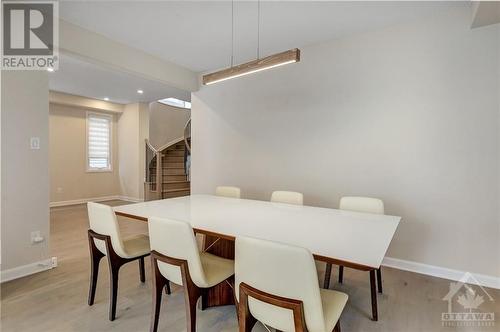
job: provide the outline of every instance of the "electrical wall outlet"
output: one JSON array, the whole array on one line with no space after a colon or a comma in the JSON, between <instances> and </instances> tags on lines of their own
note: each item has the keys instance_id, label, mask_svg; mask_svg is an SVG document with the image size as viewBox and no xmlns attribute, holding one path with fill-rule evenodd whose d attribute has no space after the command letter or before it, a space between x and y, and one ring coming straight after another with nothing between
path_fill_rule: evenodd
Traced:
<instances>
[{"instance_id":1,"label":"electrical wall outlet","mask_svg":"<svg viewBox=\"0 0 500 332\"><path fill-rule=\"evenodd\" d=\"M40 149L40 138L38 137L31 137L30 140L30 147L33 151L34 150Z\"/></svg>"},{"instance_id":2,"label":"electrical wall outlet","mask_svg":"<svg viewBox=\"0 0 500 332\"><path fill-rule=\"evenodd\" d=\"M45 240L43 236L42 237L40 231L34 231L32 232L31 233L31 243L33 244L37 244L41 243Z\"/></svg>"},{"instance_id":3,"label":"electrical wall outlet","mask_svg":"<svg viewBox=\"0 0 500 332\"><path fill-rule=\"evenodd\" d=\"M63 193L64 191L62 187L57 187L56 190L57 193Z\"/></svg>"}]
</instances>

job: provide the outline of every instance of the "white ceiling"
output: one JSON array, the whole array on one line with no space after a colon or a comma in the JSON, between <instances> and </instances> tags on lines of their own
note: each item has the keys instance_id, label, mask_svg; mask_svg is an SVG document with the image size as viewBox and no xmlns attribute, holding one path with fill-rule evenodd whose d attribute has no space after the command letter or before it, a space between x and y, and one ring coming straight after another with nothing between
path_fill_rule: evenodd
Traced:
<instances>
[{"instance_id":1,"label":"white ceiling","mask_svg":"<svg viewBox=\"0 0 500 332\"><path fill-rule=\"evenodd\" d=\"M225 67L229 65L231 51L231 1L62 1L60 5L60 15L64 19L85 28L198 72ZM355 2L262 1L260 18L261 34L261 55L266 55L296 47L300 47L360 32L415 20L423 17L439 14L453 6L470 6L470 2ZM244 62L256 57L257 11L257 1L235 1L234 7L235 31L235 63Z\"/></svg>"},{"instance_id":2,"label":"white ceiling","mask_svg":"<svg viewBox=\"0 0 500 332\"><path fill-rule=\"evenodd\" d=\"M139 102L148 102L170 97L175 97L184 100L190 101L190 93L186 91L170 87L164 84L148 80L125 73L112 70L71 57L60 53L59 70L49 73L49 87L51 90L68 93L101 100L108 96L109 101L123 104ZM137 94L138 89L144 90L144 94Z\"/></svg>"}]
</instances>

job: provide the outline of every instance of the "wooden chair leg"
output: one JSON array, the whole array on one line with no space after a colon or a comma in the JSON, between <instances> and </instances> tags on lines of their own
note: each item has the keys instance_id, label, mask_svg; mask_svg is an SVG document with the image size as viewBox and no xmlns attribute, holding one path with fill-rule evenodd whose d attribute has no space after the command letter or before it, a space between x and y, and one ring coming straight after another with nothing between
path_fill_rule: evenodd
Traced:
<instances>
[{"instance_id":1,"label":"wooden chair leg","mask_svg":"<svg viewBox=\"0 0 500 332\"><path fill-rule=\"evenodd\" d=\"M157 266L156 259L164 263L180 267L182 279L182 284L184 288L184 294L186 311L187 327L187 332L196 332L196 305L198 300L201 295L201 289L195 285L190 276L189 271L187 260L183 260L166 256L159 253L152 249L151 254L154 264L152 265ZM162 288L168 285L168 280L164 279L166 283L161 286ZM154 273L160 274L159 269Z\"/></svg>"},{"instance_id":2,"label":"wooden chair leg","mask_svg":"<svg viewBox=\"0 0 500 332\"><path fill-rule=\"evenodd\" d=\"M94 241L89 235L89 243L91 263L91 270L89 290L88 301L88 305L93 305L94 303L96 289L98 277L99 267L100 260L105 256L101 251L99 251L95 245Z\"/></svg>"},{"instance_id":3,"label":"wooden chair leg","mask_svg":"<svg viewBox=\"0 0 500 332\"><path fill-rule=\"evenodd\" d=\"M332 266L332 264L328 263L327 262L326 266L324 282L324 284L323 288L325 289L329 289L331 276Z\"/></svg>"},{"instance_id":4,"label":"wooden chair leg","mask_svg":"<svg viewBox=\"0 0 500 332\"><path fill-rule=\"evenodd\" d=\"M153 280L153 308L152 312L150 328L150 332L156 332L158 328L159 317L161 304L162 294L163 288L167 289L168 282L161 274L158 268L156 260L152 256L151 260Z\"/></svg>"},{"instance_id":5,"label":"wooden chair leg","mask_svg":"<svg viewBox=\"0 0 500 332\"><path fill-rule=\"evenodd\" d=\"M189 290L187 289L186 288L185 293L189 293L185 296L186 302L186 309L187 327L187 331L190 332L195 332L196 330L196 309L197 301L201 294L200 295L199 289L193 289ZM197 286L192 285L195 287Z\"/></svg>"},{"instance_id":6,"label":"wooden chair leg","mask_svg":"<svg viewBox=\"0 0 500 332\"><path fill-rule=\"evenodd\" d=\"M110 263L110 297L109 318L110 322L111 321L115 320L116 316L117 297L118 287L118 278L119 270L120 266L118 266L112 263ZM109 256L108 259L110 259Z\"/></svg>"},{"instance_id":7,"label":"wooden chair leg","mask_svg":"<svg viewBox=\"0 0 500 332\"><path fill-rule=\"evenodd\" d=\"M344 268L343 266L339 266L339 272L338 281L339 283L343 283L343 276Z\"/></svg>"},{"instance_id":8,"label":"wooden chair leg","mask_svg":"<svg viewBox=\"0 0 500 332\"><path fill-rule=\"evenodd\" d=\"M91 254L91 285L89 293L89 305L93 305L97 279L98 269L100 259L105 256L107 257L110 277L110 295L109 316L109 320L113 321L116 317L117 298L119 270L121 266L129 262L139 259L140 278L142 282L145 282L144 261L145 256L149 255L149 253L139 257L127 258L120 257L114 250L112 244L110 236L99 234L89 229L88 231L89 243ZM96 239L104 242L106 247L106 255L99 251L96 246L94 240Z\"/></svg>"},{"instance_id":9,"label":"wooden chair leg","mask_svg":"<svg viewBox=\"0 0 500 332\"><path fill-rule=\"evenodd\" d=\"M240 299L238 308L239 328L239 332L251 332L253 328L257 321L252 315L249 310L248 303L248 295L242 292L240 292Z\"/></svg>"},{"instance_id":10,"label":"wooden chair leg","mask_svg":"<svg viewBox=\"0 0 500 332\"><path fill-rule=\"evenodd\" d=\"M190 276L186 260L181 266L181 272L184 289L185 302L186 310L187 328L187 332L196 332L196 310L197 302L201 295L203 290L196 286L192 280Z\"/></svg>"},{"instance_id":11,"label":"wooden chair leg","mask_svg":"<svg viewBox=\"0 0 500 332\"><path fill-rule=\"evenodd\" d=\"M382 294L382 281L381 268L380 268L378 269L377 270L377 280L378 292Z\"/></svg>"},{"instance_id":12,"label":"wooden chair leg","mask_svg":"<svg viewBox=\"0 0 500 332\"><path fill-rule=\"evenodd\" d=\"M139 260L139 265L140 277L140 281L143 283L145 283L145 270L144 261L144 257L141 257Z\"/></svg>"},{"instance_id":13,"label":"wooden chair leg","mask_svg":"<svg viewBox=\"0 0 500 332\"><path fill-rule=\"evenodd\" d=\"M340 321L341 320L338 320L332 332L341 332Z\"/></svg>"},{"instance_id":14,"label":"wooden chair leg","mask_svg":"<svg viewBox=\"0 0 500 332\"><path fill-rule=\"evenodd\" d=\"M202 289L201 292L201 309L202 311L206 309L208 306L208 289Z\"/></svg>"}]
</instances>

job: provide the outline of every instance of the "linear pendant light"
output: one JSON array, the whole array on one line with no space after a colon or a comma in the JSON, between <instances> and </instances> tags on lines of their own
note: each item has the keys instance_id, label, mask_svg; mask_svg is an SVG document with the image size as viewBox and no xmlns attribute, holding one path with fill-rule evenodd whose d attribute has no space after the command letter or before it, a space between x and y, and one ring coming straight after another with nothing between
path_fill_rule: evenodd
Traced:
<instances>
[{"instance_id":1,"label":"linear pendant light","mask_svg":"<svg viewBox=\"0 0 500 332\"><path fill-rule=\"evenodd\" d=\"M234 0L232 2L232 44L231 65L230 67L219 71L204 75L203 78L203 84L207 85L231 79L258 72L265 70L300 61L300 50L296 48L262 58L260 58L260 0L258 0L257 35L257 59L252 61L235 66L233 66L234 50Z\"/></svg>"},{"instance_id":2,"label":"linear pendant light","mask_svg":"<svg viewBox=\"0 0 500 332\"><path fill-rule=\"evenodd\" d=\"M215 83L250 74L269 69L288 64L298 62L300 61L300 50L297 48L269 56L261 59L257 59L249 62L212 73L203 76L203 85L209 85Z\"/></svg>"}]
</instances>

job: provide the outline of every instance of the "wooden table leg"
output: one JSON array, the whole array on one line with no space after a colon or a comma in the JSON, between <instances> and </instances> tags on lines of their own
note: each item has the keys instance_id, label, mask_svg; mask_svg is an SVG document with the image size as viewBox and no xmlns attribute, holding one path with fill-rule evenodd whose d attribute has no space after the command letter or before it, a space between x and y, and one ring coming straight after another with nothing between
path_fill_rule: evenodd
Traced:
<instances>
[{"instance_id":1,"label":"wooden table leg","mask_svg":"<svg viewBox=\"0 0 500 332\"><path fill-rule=\"evenodd\" d=\"M216 306L231 305L235 305L233 291L230 285L226 281L207 290L203 293L202 307L203 309ZM212 236L205 235L203 249L210 253L225 258L234 259L234 241L232 241Z\"/></svg>"},{"instance_id":2,"label":"wooden table leg","mask_svg":"<svg viewBox=\"0 0 500 332\"><path fill-rule=\"evenodd\" d=\"M378 321L377 299L377 292L376 285L375 270L371 270L369 271L370 275L370 284L371 294L372 314L372 320L374 321Z\"/></svg>"},{"instance_id":3,"label":"wooden table leg","mask_svg":"<svg viewBox=\"0 0 500 332\"><path fill-rule=\"evenodd\" d=\"M377 269L377 276L378 292L381 293L382 293L382 281L381 268Z\"/></svg>"}]
</instances>

